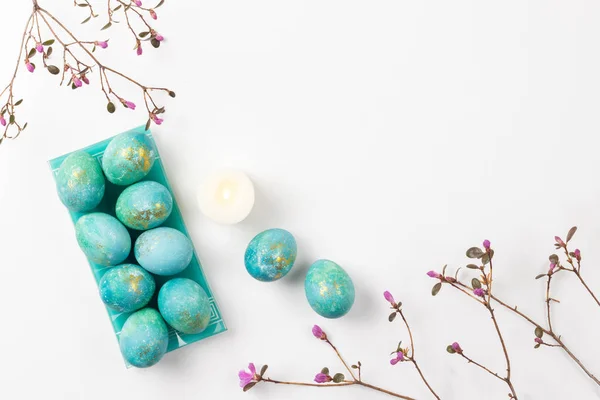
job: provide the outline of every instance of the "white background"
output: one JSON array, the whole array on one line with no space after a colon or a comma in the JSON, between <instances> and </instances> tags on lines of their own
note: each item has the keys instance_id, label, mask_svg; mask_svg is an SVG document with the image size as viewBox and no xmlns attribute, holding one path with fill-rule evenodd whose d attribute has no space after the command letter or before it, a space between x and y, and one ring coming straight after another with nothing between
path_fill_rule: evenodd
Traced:
<instances>
[{"instance_id":1,"label":"white background","mask_svg":"<svg viewBox=\"0 0 600 400\"><path fill-rule=\"evenodd\" d=\"M389 324L382 292L389 288L403 303L416 337L417 357L432 384L445 399L506 399L506 385L445 351L446 345L457 339L472 357L501 372L505 366L487 311L447 286L434 298L429 294L433 281L424 274L448 263L451 270L466 264L465 249L489 238L496 250L496 293L540 320L544 320L543 283L532 278L546 269L554 234L564 235L572 224L580 227L573 243L582 249L584 277L600 293L600 230L598 141L600 97L600 3L591 0L435 1L166 1L154 26L168 38L158 51L147 46L143 57L134 56L133 43L123 23L99 34L105 16L83 26L85 11L65 1L40 0L85 39L112 38L108 49L97 53L107 63L150 85L168 86L177 92L177 99L164 98L166 123L154 133L194 243L230 331L167 355L157 366L146 370L126 370L86 260L76 244L72 223L56 194L47 160L146 122L144 113L122 109L109 116L94 74L91 86L77 91L57 87L57 79L41 69L32 76L22 69L15 90L25 101L19 112L31 125L18 140L0 146L0 265L3 271L0 280L0 398L91 399L381 399L387 397L358 388L321 389L260 385L244 395L238 387L237 372L251 361L269 364L271 378L310 381L323 365L340 371L332 352L309 333L314 322L322 326L350 361L362 360L365 380L422 399L431 398L410 364L389 366L389 354L406 334L399 323ZM499 308L498 315L513 363L514 384L521 399L599 399L600 391L561 350L547 348L533 350L533 327ZM257 185L257 204L249 219L236 226L218 226L201 215L195 203L195 189L208 170L231 165L245 170ZM555 280L555 326L575 353L598 375L600 311L571 275ZM304 297L303 278L310 263L319 258L335 259L353 277L357 294L354 309L341 320L324 320L311 310ZM259 231L276 226L292 231L300 245L298 263L286 278L270 284L256 282L244 271L243 255L247 242ZM26 0L4 7L0 17L1 55L0 76L7 81L13 69L17 43L30 8ZM140 92L115 80L120 92L141 106ZM104 2L95 0L98 10L104 12Z\"/></svg>"}]
</instances>

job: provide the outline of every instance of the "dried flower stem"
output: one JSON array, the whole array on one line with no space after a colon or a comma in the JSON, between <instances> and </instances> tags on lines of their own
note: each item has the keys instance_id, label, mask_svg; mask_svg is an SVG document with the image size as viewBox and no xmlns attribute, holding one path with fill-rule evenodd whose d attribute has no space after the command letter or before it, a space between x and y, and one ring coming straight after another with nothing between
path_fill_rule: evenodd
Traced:
<instances>
[{"instance_id":1,"label":"dried flower stem","mask_svg":"<svg viewBox=\"0 0 600 400\"><path fill-rule=\"evenodd\" d=\"M410 341L411 349L411 353L409 361L413 363L422 380L433 395L436 399L440 400L440 398L433 389L426 379L417 362L415 358L415 354L414 343L412 332L407 320L402 310L401 309L397 310L400 315L408 332Z\"/></svg>"}]
</instances>

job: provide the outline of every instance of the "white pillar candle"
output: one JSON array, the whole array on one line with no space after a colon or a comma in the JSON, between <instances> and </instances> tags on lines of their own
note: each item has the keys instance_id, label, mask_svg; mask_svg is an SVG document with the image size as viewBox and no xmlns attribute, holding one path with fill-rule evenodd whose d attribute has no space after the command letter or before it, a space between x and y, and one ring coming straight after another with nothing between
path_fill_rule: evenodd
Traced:
<instances>
[{"instance_id":1,"label":"white pillar candle","mask_svg":"<svg viewBox=\"0 0 600 400\"><path fill-rule=\"evenodd\" d=\"M197 197L199 206L202 213L209 218L216 222L224 224L235 224L240 222L246 218L252 210L255 200L255 194L252 182L246 174L238 170L230 169L223 169L211 174L203 180L200 186Z\"/></svg>"}]
</instances>

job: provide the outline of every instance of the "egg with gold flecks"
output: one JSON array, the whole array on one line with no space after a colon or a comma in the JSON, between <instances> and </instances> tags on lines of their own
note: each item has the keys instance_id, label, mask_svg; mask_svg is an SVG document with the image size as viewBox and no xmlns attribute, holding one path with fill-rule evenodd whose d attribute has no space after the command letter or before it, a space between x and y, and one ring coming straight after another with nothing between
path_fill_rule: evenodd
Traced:
<instances>
[{"instance_id":1,"label":"egg with gold flecks","mask_svg":"<svg viewBox=\"0 0 600 400\"><path fill-rule=\"evenodd\" d=\"M314 311L318 314L326 318L338 318L343 316L349 312L355 300L355 289L352 280L345 270L336 263L328 260L318 260L310 267L305 280L305 292L308 302Z\"/></svg>"},{"instance_id":2,"label":"egg with gold flecks","mask_svg":"<svg viewBox=\"0 0 600 400\"><path fill-rule=\"evenodd\" d=\"M145 308L130 315L124 324L119 336L119 340L121 352L125 360L130 364L139 368L145 368L156 364L163 357L167 350L168 344L168 329L164 321L159 312L151 308Z\"/></svg>"},{"instance_id":3,"label":"egg with gold flecks","mask_svg":"<svg viewBox=\"0 0 600 400\"><path fill-rule=\"evenodd\" d=\"M141 266L148 271L154 274L164 276L173 275L183 271L190 263L193 256L193 246L189 238L181 232L175 229L167 227L159 227L147 231L141 234L135 242L134 251L136 259Z\"/></svg>"},{"instance_id":4,"label":"egg with gold flecks","mask_svg":"<svg viewBox=\"0 0 600 400\"><path fill-rule=\"evenodd\" d=\"M151 299L155 291L156 286L154 279L151 274L139 266L134 264L123 264L110 269L103 275L99 283L100 296L105 305L119 312L131 312L145 307Z\"/></svg>"},{"instance_id":5,"label":"egg with gold flecks","mask_svg":"<svg viewBox=\"0 0 600 400\"><path fill-rule=\"evenodd\" d=\"M138 181L145 177L149 172L154 164L156 152L150 140L144 133L132 132L126 132L113 138L105 149L102 161L102 168L107 179L112 183L118 185L129 185Z\"/></svg>"},{"instance_id":6,"label":"egg with gold flecks","mask_svg":"<svg viewBox=\"0 0 600 400\"><path fill-rule=\"evenodd\" d=\"M121 194L117 200L116 207L116 214L118 219L125 225L130 228L138 230L145 230L154 228L160 225L168 218L171 213L173 205L173 199L168 189L164 186L156 182L150 181L144 181L135 184L125 189Z\"/></svg>"},{"instance_id":7,"label":"egg with gold flecks","mask_svg":"<svg viewBox=\"0 0 600 400\"><path fill-rule=\"evenodd\" d=\"M82 151L76 151L68 156L61 164L56 177L57 189L61 201L70 211L80 212L89 211L95 208L101 201L104 195L105 189L105 180L100 165L96 159L86 152Z\"/></svg>"},{"instance_id":8,"label":"egg with gold flecks","mask_svg":"<svg viewBox=\"0 0 600 400\"><path fill-rule=\"evenodd\" d=\"M211 310L209 297L205 291L198 283L186 278L176 278L165 283L160 290L158 297L158 306L161 314L168 324L178 331L187 334L196 334L205 330L209 323L210 319Z\"/></svg>"},{"instance_id":9,"label":"egg with gold flecks","mask_svg":"<svg viewBox=\"0 0 600 400\"><path fill-rule=\"evenodd\" d=\"M249 274L254 278L260 281L267 282L271 282L279 279L286 275L292 268L296 259L297 253L297 245L295 239L291 233L282 229L270 229L260 233L252 239L247 248L245 254L245 266Z\"/></svg>"},{"instance_id":10,"label":"egg with gold flecks","mask_svg":"<svg viewBox=\"0 0 600 400\"><path fill-rule=\"evenodd\" d=\"M103 213L90 213L79 218L75 225L76 234L76 238L80 247L90 262L106 266L112 266L122 263L129 255L131 248L131 238L126 228L115 218L110 215Z\"/></svg>"}]
</instances>

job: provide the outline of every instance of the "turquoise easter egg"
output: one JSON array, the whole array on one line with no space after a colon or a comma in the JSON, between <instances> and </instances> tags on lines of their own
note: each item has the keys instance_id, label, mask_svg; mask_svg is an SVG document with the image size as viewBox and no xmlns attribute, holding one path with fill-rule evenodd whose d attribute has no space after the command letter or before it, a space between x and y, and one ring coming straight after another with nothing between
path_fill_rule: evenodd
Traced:
<instances>
[{"instance_id":1,"label":"turquoise easter egg","mask_svg":"<svg viewBox=\"0 0 600 400\"><path fill-rule=\"evenodd\" d=\"M198 283L186 278L176 278L165 283L159 291L158 300L158 306L161 314L168 324L178 331L187 334L196 334L205 330L209 323L211 311L209 297L202 287Z\"/></svg>"},{"instance_id":2,"label":"turquoise easter egg","mask_svg":"<svg viewBox=\"0 0 600 400\"><path fill-rule=\"evenodd\" d=\"M281 229L270 229L258 234L252 239L247 248L245 254L245 265L248 272L252 277L260 281L267 282L278 280L287 274L291 269L294 264L297 254L297 244L292 234L285 230Z\"/></svg>"},{"instance_id":3,"label":"turquoise easter egg","mask_svg":"<svg viewBox=\"0 0 600 400\"><path fill-rule=\"evenodd\" d=\"M318 260L310 267L305 280L305 292L308 302L314 311L326 318L339 318L346 314L351 308L355 299L355 291L353 283L348 274L337 263L327 260Z\"/></svg>"},{"instance_id":4,"label":"turquoise easter egg","mask_svg":"<svg viewBox=\"0 0 600 400\"><path fill-rule=\"evenodd\" d=\"M131 312L145 307L151 299L155 291L155 281L151 274L142 268L134 264L123 264L110 269L102 277L99 283L100 296L105 305L119 312Z\"/></svg>"},{"instance_id":5,"label":"turquoise easter egg","mask_svg":"<svg viewBox=\"0 0 600 400\"><path fill-rule=\"evenodd\" d=\"M104 195L105 189L105 180L99 162L86 152L82 151L76 151L68 156L62 163L59 169L56 177L57 189L61 202L71 211L80 212L88 211L94 209L101 201Z\"/></svg>"},{"instance_id":6,"label":"turquoise easter egg","mask_svg":"<svg viewBox=\"0 0 600 400\"><path fill-rule=\"evenodd\" d=\"M139 368L145 368L156 364L163 357L167 350L168 342L168 330L164 321L159 312L151 308L145 308L134 313L128 317L119 335L119 339L121 352L125 360L130 364Z\"/></svg>"},{"instance_id":7,"label":"turquoise easter egg","mask_svg":"<svg viewBox=\"0 0 600 400\"><path fill-rule=\"evenodd\" d=\"M127 230L116 218L104 213L92 213L80 217L75 226L77 242L89 261L101 265L110 266L119 264L127 258L131 249L131 239Z\"/></svg>"},{"instance_id":8,"label":"turquoise easter egg","mask_svg":"<svg viewBox=\"0 0 600 400\"><path fill-rule=\"evenodd\" d=\"M159 227L142 233L135 242L134 250L135 256L139 264L148 271L155 274L164 276L177 274L185 269L189 264L193 255L193 247L191 241L182 233L176 229L164 227Z\"/></svg>"},{"instance_id":9,"label":"turquoise easter egg","mask_svg":"<svg viewBox=\"0 0 600 400\"><path fill-rule=\"evenodd\" d=\"M150 140L144 133L127 132L117 136L111 140L105 150L102 162L102 168L108 180L112 183L118 185L129 185L138 181L145 177L149 172L153 165L156 157L156 152Z\"/></svg>"},{"instance_id":10,"label":"turquoise easter egg","mask_svg":"<svg viewBox=\"0 0 600 400\"><path fill-rule=\"evenodd\" d=\"M168 218L171 213L173 204L173 199L170 193L166 187L156 182L150 181L144 181L135 184L125 189L117 199L116 208L116 215L119 220L128 227L133 229L140 230L152 229L160 225Z\"/></svg>"}]
</instances>

